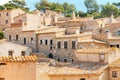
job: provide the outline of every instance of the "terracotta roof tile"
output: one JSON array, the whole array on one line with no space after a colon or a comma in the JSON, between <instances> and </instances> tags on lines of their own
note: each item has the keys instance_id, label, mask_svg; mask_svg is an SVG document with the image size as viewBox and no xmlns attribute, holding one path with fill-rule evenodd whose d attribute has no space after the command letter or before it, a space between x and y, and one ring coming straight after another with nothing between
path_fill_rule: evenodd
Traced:
<instances>
[{"instance_id":1,"label":"terracotta roof tile","mask_svg":"<svg viewBox=\"0 0 120 80\"><path fill-rule=\"evenodd\" d=\"M35 56L0 56L0 62L12 62L25 61L37 61L37 57Z\"/></svg>"}]
</instances>

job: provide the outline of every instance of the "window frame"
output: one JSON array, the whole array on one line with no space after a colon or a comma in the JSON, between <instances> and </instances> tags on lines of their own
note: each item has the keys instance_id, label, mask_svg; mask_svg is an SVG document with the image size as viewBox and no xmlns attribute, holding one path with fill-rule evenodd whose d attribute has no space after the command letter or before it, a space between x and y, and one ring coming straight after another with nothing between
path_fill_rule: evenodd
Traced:
<instances>
[{"instance_id":1,"label":"window frame","mask_svg":"<svg viewBox=\"0 0 120 80\"><path fill-rule=\"evenodd\" d=\"M113 78L117 78L118 76L118 72L116 71L112 71L112 76Z\"/></svg>"},{"instance_id":2,"label":"window frame","mask_svg":"<svg viewBox=\"0 0 120 80\"><path fill-rule=\"evenodd\" d=\"M68 47L68 42L66 41L64 41L64 49L67 49Z\"/></svg>"},{"instance_id":3,"label":"window frame","mask_svg":"<svg viewBox=\"0 0 120 80\"><path fill-rule=\"evenodd\" d=\"M100 62L104 62L105 60L105 54L99 54L99 60ZM101 58L102 55L102 60ZM103 59L103 57L104 57L104 58Z\"/></svg>"}]
</instances>

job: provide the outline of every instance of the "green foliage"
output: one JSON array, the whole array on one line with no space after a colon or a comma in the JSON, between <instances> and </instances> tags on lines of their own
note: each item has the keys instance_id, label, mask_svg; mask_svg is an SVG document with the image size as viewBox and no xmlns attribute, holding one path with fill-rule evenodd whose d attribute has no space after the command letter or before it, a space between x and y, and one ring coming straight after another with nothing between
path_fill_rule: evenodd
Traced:
<instances>
[{"instance_id":1,"label":"green foliage","mask_svg":"<svg viewBox=\"0 0 120 80\"><path fill-rule=\"evenodd\" d=\"M100 8L96 1L97 0L85 0L84 3L87 9L87 12L90 14L95 13L93 12L98 12Z\"/></svg>"},{"instance_id":2,"label":"green foliage","mask_svg":"<svg viewBox=\"0 0 120 80\"><path fill-rule=\"evenodd\" d=\"M120 11L115 5L108 3L105 5L100 6L103 7L101 9L101 13L102 17L106 17L111 16L112 13L116 18L119 14L120 12Z\"/></svg>"},{"instance_id":3,"label":"green foliage","mask_svg":"<svg viewBox=\"0 0 120 80\"><path fill-rule=\"evenodd\" d=\"M3 39L4 36L2 31L0 29L0 39Z\"/></svg>"},{"instance_id":4,"label":"green foliage","mask_svg":"<svg viewBox=\"0 0 120 80\"><path fill-rule=\"evenodd\" d=\"M27 12L29 12L29 8L25 6L27 5L26 4L24 0L14 0L10 1L2 6L1 5L0 10L7 9L7 10L11 9L20 8Z\"/></svg>"},{"instance_id":5,"label":"green foliage","mask_svg":"<svg viewBox=\"0 0 120 80\"><path fill-rule=\"evenodd\" d=\"M76 11L76 9L75 5L71 4L69 4L66 2L62 4L53 2L48 2L48 0L40 0L40 2L36 3L35 7L37 7L35 8L39 10L43 9L41 10L47 9L58 12L61 12L65 14L65 16L69 16L67 15L71 16L71 13L74 11Z\"/></svg>"}]
</instances>

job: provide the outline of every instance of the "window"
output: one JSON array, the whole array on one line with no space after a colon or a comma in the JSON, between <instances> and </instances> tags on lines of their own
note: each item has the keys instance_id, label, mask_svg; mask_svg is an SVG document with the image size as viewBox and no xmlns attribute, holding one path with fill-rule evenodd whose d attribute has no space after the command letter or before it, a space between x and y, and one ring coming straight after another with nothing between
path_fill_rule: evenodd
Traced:
<instances>
[{"instance_id":1,"label":"window","mask_svg":"<svg viewBox=\"0 0 120 80\"><path fill-rule=\"evenodd\" d=\"M76 49L76 41L72 41L72 49Z\"/></svg>"},{"instance_id":2,"label":"window","mask_svg":"<svg viewBox=\"0 0 120 80\"><path fill-rule=\"evenodd\" d=\"M117 71L112 71L112 77L117 78Z\"/></svg>"},{"instance_id":3,"label":"window","mask_svg":"<svg viewBox=\"0 0 120 80\"><path fill-rule=\"evenodd\" d=\"M11 35L9 35L9 41L11 41Z\"/></svg>"},{"instance_id":4,"label":"window","mask_svg":"<svg viewBox=\"0 0 120 80\"><path fill-rule=\"evenodd\" d=\"M7 23L5 24L8 24L8 20L4 21Z\"/></svg>"},{"instance_id":5,"label":"window","mask_svg":"<svg viewBox=\"0 0 120 80\"><path fill-rule=\"evenodd\" d=\"M21 54L21 56L25 56L25 51L22 51Z\"/></svg>"},{"instance_id":6,"label":"window","mask_svg":"<svg viewBox=\"0 0 120 80\"><path fill-rule=\"evenodd\" d=\"M8 55L10 56L13 56L13 51L8 51Z\"/></svg>"},{"instance_id":7,"label":"window","mask_svg":"<svg viewBox=\"0 0 120 80\"><path fill-rule=\"evenodd\" d=\"M80 80L85 80L85 78L81 78Z\"/></svg>"},{"instance_id":8,"label":"window","mask_svg":"<svg viewBox=\"0 0 120 80\"><path fill-rule=\"evenodd\" d=\"M117 44L116 47L119 48L119 44Z\"/></svg>"},{"instance_id":9,"label":"window","mask_svg":"<svg viewBox=\"0 0 120 80\"><path fill-rule=\"evenodd\" d=\"M50 41L50 45L52 45L53 44L53 40L51 39Z\"/></svg>"},{"instance_id":10,"label":"window","mask_svg":"<svg viewBox=\"0 0 120 80\"><path fill-rule=\"evenodd\" d=\"M48 43L47 39L46 41L45 39L45 45L49 44Z\"/></svg>"},{"instance_id":11,"label":"window","mask_svg":"<svg viewBox=\"0 0 120 80\"><path fill-rule=\"evenodd\" d=\"M5 78L0 78L0 80L5 80Z\"/></svg>"},{"instance_id":12,"label":"window","mask_svg":"<svg viewBox=\"0 0 120 80\"><path fill-rule=\"evenodd\" d=\"M67 62L67 59L64 59L64 62Z\"/></svg>"},{"instance_id":13,"label":"window","mask_svg":"<svg viewBox=\"0 0 120 80\"><path fill-rule=\"evenodd\" d=\"M100 62L104 62L105 58L105 55L104 54L100 54L99 57Z\"/></svg>"},{"instance_id":14,"label":"window","mask_svg":"<svg viewBox=\"0 0 120 80\"><path fill-rule=\"evenodd\" d=\"M31 43L33 43L33 37L31 37Z\"/></svg>"},{"instance_id":15,"label":"window","mask_svg":"<svg viewBox=\"0 0 120 80\"><path fill-rule=\"evenodd\" d=\"M26 44L26 38L24 38L24 44Z\"/></svg>"},{"instance_id":16,"label":"window","mask_svg":"<svg viewBox=\"0 0 120 80\"><path fill-rule=\"evenodd\" d=\"M60 49L61 47L61 42L59 42L61 41L57 42L57 48Z\"/></svg>"},{"instance_id":17,"label":"window","mask_svg":"<svg viewBox=\"0 0 120 80\"><path fill-rule=\"evenodd\" d=\"M16 41L18 41L18 35L16 35Z\"/></svg>"},{"instance_id":18,"label":"window","mask_svg":"<svg viewBox=\"0 0 120 80\"><path fill-rule=\"evenodd\" d=\"M6 63L0 63L0 67L2 65L6 65Z\"/></svg>"},{"instance_id":19,"label":"window","mask_svg":"<svg viewBox=\"0 0 120 80\"><path fill-rule=\"evenodd\" d=\"M120 30L116 32L118 33L117 34L120 36Z\"/></svg>"},{"instance_id":20,"label":"window","mask_svg":"<svg viewBox=\"0 0 120 80\"><path fill-rule=\"evenodd\" d=\"M40 40L40 44L42 44L42 40Z\"/></svg>"},{"instance_id":21,"label":"window","mask_svg":"<svg viewBox=\"0 0 120 80\"><path fill-rule=\"evenodd\" d=\"M9 13L7 11L6 16L9 16Z\"/></svg>"},{"instance_id":22,"label":"window","mask_svg":"<svg viewBox=\"0 0 120 80\"><path fill-rule=\"evenodd\" d=\"M67 49L67 41L64 41L64 49Z\"/></svg>"}]
</instances>

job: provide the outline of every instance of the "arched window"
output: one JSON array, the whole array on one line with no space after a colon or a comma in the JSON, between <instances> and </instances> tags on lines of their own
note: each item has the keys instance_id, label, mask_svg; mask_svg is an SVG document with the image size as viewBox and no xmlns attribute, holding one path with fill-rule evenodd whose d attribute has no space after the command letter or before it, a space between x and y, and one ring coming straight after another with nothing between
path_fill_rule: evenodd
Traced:
<instances>
[{"instance_id":1,"label":"arched window","mask_svg":"<svg viewBox=\"0 0 120 80\"><path fill-rule=\"evenodd\" d=\"M118 30L117 33L120 37L120 30Z\"/></svg>"}]
</instances>

